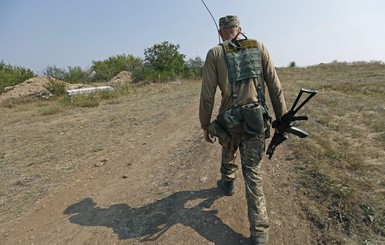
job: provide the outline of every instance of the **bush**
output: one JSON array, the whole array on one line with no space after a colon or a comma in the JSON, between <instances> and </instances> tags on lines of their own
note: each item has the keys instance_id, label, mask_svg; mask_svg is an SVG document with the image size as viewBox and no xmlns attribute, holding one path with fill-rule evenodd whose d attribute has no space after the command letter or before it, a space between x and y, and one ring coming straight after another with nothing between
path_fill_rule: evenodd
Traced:
<instances>
[{"instance_id":1,"label":"bush","mask_svg":"<svg viewBox=\"0 0 385 245\"><path fill-rule=\"evenodd\" d=\"M66 87L64 83L59 81L55 81L54 79L50 79L50 82L47 88L53 95L61 95L66 94Z\"/></svg>"},{"instance_id":2,"label":"bush","mask_svg":"<svg viewBox=\"0 0 385 245\"><path fill-rule=\"evenodd\" d=\"M198 78L202 77L203 73L203 71L204 61L199 57L195 57L194 59L190 58L186 63L186 70L184 74L185 77L188 78Z\"/></svg>"},{"instance_id":3,"label":"bush","mask_svg":"<svg viewBox=\"0 0 385 245\"><path fill-rule=\"evenodd\" d=\"M91 72L88 70L84 70L80 67L78 66L74 67L68 66L67 70L53 66L49 66L44 70L44 75L50 77L70 83L87 83L91 81L92 75L91 77Z\"/></svg>"},{"instance_id":4,"label":"bush","mask_svg":"<svg viewBox=\"0 0 385 245\"><path fill-rule=\"evenodd\" d=\"M43 72L45 76L51 77L56 79L64 81L68 75L66 71L63 69L59 68L55 66L49 66L47 67L46 68L44 72Z\"/></svg>"},{"instance_id":5,"label":"bush","mask_svg":"<svg viewBox=\"0 0 385 245\"><path fill-rule=\"evenodd\" d=\"M68 66L68 72L67 76L65 80L70 83L87 83L91 81L92 77L91 72L88 70L84 70L80 67L79 66L73 67Z\"/></svg>"},{"instance_id":6,"label":"bush","mask_svg":"<svg viewBox=\"0 0 385 245\"><path fill-rule=\"evenodd\" d=\"M121 54L123 55L112 56L105 60L101 61L93 61L91 69L94 74L91 81L108 81L121 72L124 71L134 72L134 71L142 68L143 64L141 58L135 57L133 55L129 55Z\"/></svg>"},{"instance_id":7,"label":"bush","mask_svg":"<svg viewBox=\"0 0 385 245\"><path fill-rule=\"evenodd\" d=\"M2 60L1 59L0 66L0 93L4 92L4 89L9 86L13 86L23 82L28 79L37 76L29 69L28 69L18 66L14 66L7 64Z\"/></svg>"},{"instance_id":8,"label":"bush","mask_svg":"<svg viewBox=\"0 0 385 245\"><path fill-rule=\"evenodd\" d=\"M296 62L295 61L291 61L288 66L289 68L293 68L297 67L296 64Z\"/></svg>"}]
</instances>

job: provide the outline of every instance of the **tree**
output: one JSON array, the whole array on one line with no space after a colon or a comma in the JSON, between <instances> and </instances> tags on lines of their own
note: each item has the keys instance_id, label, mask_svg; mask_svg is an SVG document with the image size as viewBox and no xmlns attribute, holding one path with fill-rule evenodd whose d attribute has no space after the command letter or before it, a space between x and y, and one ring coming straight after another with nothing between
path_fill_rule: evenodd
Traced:
<instances>
[{"instance_id":1,"label":"tree","mask_svg":"<svg viewBox=\"0 0 385 245\"><path fill-rule=\"evenodd\" d=\"M149 48L145 49L145 60L152 68L156 72L164 73L168 73L178 75L182 74L185 69L186 65L184 59L185 55L179 53L179 45L175 45L166 41L160 44L156 44Z\"/></svg>"},{"instance_id":2,"label":"tree","mask_svg":"<svg viewBox=\"0 0 385 245\"><path fill-rule=\"evenodd\" d=\"M43 72L45 76L51 77L56 79L64 81L66 78L68 74L64 69L59 68L54 65L55 66L50 66L46 67L44 72Z\"/></svg>"},{"instance_id":3,"label":"tree","mask_svg":"<svg viewBox=\"0 0 385 245\"><path fill-rule=\"evenodd\" d=\"M290 68L295 68L296 66L296 62L295 61L291 61L288 66Z\"/></svg>"},{"instance_id":4,"label":"tree","mask_svg":"<svg viewBox=\"0 0 385 245\"><path fill-rule=\"evenodd\" d=\"M193 59L191 57L186 63L188 73L191 73L193 77L202 77L203 73L203 71L204 61L198 56Z\"/></svg>"},{"instance_id":5,"label":"tree","mask_svg":"<svg viewBox=\"0 0 385 245\"><path fill-rule=\"evenodd\" d=\"M70 83L80 83L89 82L91 79L90 75L90 71L88 69L84 70L79 66L72 67L70 66L67 67L68 70L56 67L57 66L49 66L45 68L44 75L47 76L60 80Z\"/></svg>"},{"instance_id":6,"label":"tree","mask_svg":"<svg viewBox=\"0 0 385 245\"><path fill-rule=\"evenodd\" d=\"M68 73L66 79L71 83L80 83L89 82L91 79L90 71L88 70L83 70L80 66L76 66L74 67L68 66Z\"/></svg>"}]
</instances>

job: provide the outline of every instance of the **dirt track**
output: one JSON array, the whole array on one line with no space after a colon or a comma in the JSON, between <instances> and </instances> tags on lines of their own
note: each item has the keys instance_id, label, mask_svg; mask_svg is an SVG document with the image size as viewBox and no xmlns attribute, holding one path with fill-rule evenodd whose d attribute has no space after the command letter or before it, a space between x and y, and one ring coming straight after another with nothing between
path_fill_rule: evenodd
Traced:
<instances>
[{"instance_id":1,"label":"dirt track","mask_svg":"<svg viewBox=\"0 0 385 245\"><path fill-rule=\"evenodd\" d=\"M0 177L5 178L7 188L12 187L10 173L21 173L17 178L48 169L47 165L66 170L49 176L48 186L43 193L22 203L26 192L31 190L39 180L19 188L23 196L16 198L20 193L4 195L0 209L5 215L0 220L0 244L248 244L249 233L242 176L236 180L237 193L231 197L223 197L215 185L220 176L219 171L220 148L218 144L212 145L204 142L198 120L199 83L160 85L146 96L135 96L126 99L117 104L106 104L96 108L72 110L49 116L40 115L36 109L1 109L0 153L4 154L0 167L6 171ZM297 203L293 177L291 173L295 163L290 160L290 153L283 144L272 160L265 159L263 163L264 183L271 225L270 244L315 244L310 226ZM48 142L43 152L30 149L30 158L25 155L31 145ZM11 209L14 204L19 206L19 211ZM38 176L44 176L44 171Z\"/></svg>"}]
</instances>

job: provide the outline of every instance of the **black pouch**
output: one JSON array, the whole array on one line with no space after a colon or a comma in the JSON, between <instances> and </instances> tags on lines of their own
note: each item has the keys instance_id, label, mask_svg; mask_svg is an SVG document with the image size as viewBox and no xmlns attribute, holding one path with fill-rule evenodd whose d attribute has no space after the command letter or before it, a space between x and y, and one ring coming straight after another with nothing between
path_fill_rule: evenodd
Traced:
<instances>
[{"instance_id":1,"label":"black pouch","mask_svg":"<svg viewBox=\"0 0 385 245\"><path fill-rule=\"evenodd\" d=\"M244 124L243 129L244 134L255 136L257 135L261 135L265 133L265 125L264 121L263 116L264 109L259 105L255 105L253 106L242 106L241 109L241 113L244 120Z\"/></svg>"},{"instance_id":2,"label":"black pouch","mask_svg":"<svg viewBox=\"0 0 385 245\"><path fill-rule=\"evenodd\" d=\"M224 147L229 148L231 144L231 136L222 125L224 125L217 119L216 119L208 125L207 129L209 133L219 138L219 143Z\"/></svg>"}]
</instances>

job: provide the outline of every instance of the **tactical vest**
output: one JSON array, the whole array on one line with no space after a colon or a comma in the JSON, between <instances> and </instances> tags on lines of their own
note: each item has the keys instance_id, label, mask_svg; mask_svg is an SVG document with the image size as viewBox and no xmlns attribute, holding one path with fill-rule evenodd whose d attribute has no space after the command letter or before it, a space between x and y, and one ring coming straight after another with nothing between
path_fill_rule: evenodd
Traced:
<instances>
[{"instance_id":1,"label":"tactical vest","mask_svg":"<svg viewBox=\"0 0 385 245\"><path fill-rule=\"evenodd\" d=\"M246 39L237 40L235 39L226 41L220 44L223 48L227 62L228 72L228 76L229 80L232 84L233 102L234 107L238 106L237 103L237 83L243 80L253 78L255 82L256 89L258 93L258 97L259 103L264 105L265 101L264 92L264 86L262 76L262 66L261 53L258 48L258 44L256 40L246 38Z\"/></svg>"},{"instance_id":2,"label":"tactical vest","mask_svg":"<svg viewBox=\"0 0 385 245\"><path fill-rule=\"evenodd\" d=\"M226 41L220 44L223 48L227 63L228 71L228 78L232 85L233 108L224 112L222 117L225 122L226 127L230 129L235 127L243 122L243 131L245 135L260 135L264 133L267 139L270 135L270 126L271 118L266 104L265 103L265 89L263 76L262 59L260 50L258 48L258 42L255 40L249 39L242 33L238 33L243 35L246 39L237 39L237 37L231 40ZM237 103L237 84L241 82L249 81L252 79L258 95L258 105L252 104L239 106Z\"/></svg>"}]
</instances>

